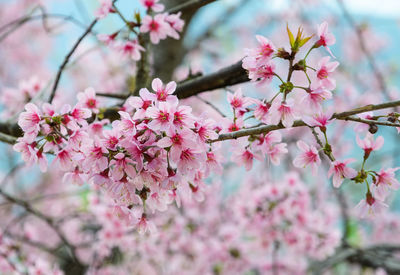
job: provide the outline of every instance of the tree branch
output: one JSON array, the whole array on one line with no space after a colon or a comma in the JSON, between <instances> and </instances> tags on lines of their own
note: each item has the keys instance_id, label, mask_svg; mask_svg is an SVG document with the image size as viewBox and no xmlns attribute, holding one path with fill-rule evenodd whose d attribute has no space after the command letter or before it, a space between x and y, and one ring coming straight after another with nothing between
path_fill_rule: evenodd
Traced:
<instances>
[{"instance_id":1,"label":"tree branch","mask_svg":"<svg viewBox=\"0 0 400 275\"><path fill-rule=\"evenodd\" d=\"M342 247L338 248L336 252L330 257L322 261L313 263L309 268L309 271L313 274L321 274L325 271L340 263L346 262L360 264L358 265L374 268L383 268L389 274L400 274L400 262L396 259L391 256L390 252L400 251L400 246L391 245L387 245L381 244L362 249L359 249L351 247Z\"/></svg>"},{"instance_id":2,"label":"tree branch","mask_svg":"<svg viewBox=\"0 0 400 275\"><path fill-rule=\"evenodd\" d=\"M179 5L167 10L166 12L169 13L173 13L184 12L189 9L198 9L210 3L217 1L218 0L193 0L189 1L186 1L188 2Z\"/></svg>"},{"instance_id":3,"label":"tree branch","mask_svg":"<svg viewBox=\"0 0 400 275\"><path fill-rule=\"evenodd\" d=\"M92 21L92 22L86 30L79 38L75 43L71 50L69 52L65 57L63 62L60 66L58 71L56 77L48 102L51 103L53 100L62 74L64 69L68 63L70 58L83 40L91 31L98 21L97 19L96 19Z\"/></svg>"},{"instance_id":4,"label":"tree branch","mask_svg":"<svg viewBox=\"0 0 400 275\"><path fill-rule=\"evenodd\" d=\"M229 133L220 134L218 138L209 142L214 142L232 139L236 139L241 137L266 133L276 130L285 129L285 127L280 123L277 125L263 125L258 127L245 129ZM331 117L339 120L348 120L349 117L353 115L375 110L379 110L382 109L395 107L400 106L400 99L399 101L395 101L379 104L374 105L370 104L362 107L339 113L332 114L334 115ZM305 122L300 120L295 120L292 127L296 127L309 126ZM393 125L397 127L397 123ZM384 125L393 126L386 124ZM361 122L365 123L364 121Z\"/></svg>"}]
</instances>

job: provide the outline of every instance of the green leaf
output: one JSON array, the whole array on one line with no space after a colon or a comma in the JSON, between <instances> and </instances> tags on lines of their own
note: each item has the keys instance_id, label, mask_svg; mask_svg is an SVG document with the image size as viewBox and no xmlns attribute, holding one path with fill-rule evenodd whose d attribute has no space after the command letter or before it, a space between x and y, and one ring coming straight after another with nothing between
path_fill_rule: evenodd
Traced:
<instances>
[{"instance_id":1,"label":"green leaf","mask_svg":"<svg viewBox=\"0 0 400 275\"><path fill-rule=\"evenodd\" d=\"M290 44L293 49L295 41L295 40L293 35L288 26L288 23L287 25L287 31L289 38Z\"/></svg>"}]
</instances>

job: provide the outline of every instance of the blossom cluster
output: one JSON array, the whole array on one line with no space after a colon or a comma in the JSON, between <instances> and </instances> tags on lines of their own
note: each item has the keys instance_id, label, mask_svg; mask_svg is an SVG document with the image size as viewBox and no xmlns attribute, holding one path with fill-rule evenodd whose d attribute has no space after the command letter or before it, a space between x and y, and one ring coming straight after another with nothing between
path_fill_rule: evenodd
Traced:
<instances>
[{"instance_id":1,"label":"blossom cluster","mask_svg":"<svg viewBox=\"0 0 400 275\"><path fill-rule=\"evenodd\" d=\"M339 64L336 60L331 62L329 56L323 57L319 60L314 69L306 60L311 51L322 46L327 47L335 42L333 35L329 31L325 22L318 27L318 39L311 47L305 57L297 61L296 57L300 49L311 37L302 37L302 32L300 28L295 42L289 28L288 32L291 40L291 53L287 52L284 48L278 48L264 36L256 35L259 46L244 51L246 55L243 61L243 67L248 71L249 77L252 81L257 81L259 86L271 83L273 78L277 78L281 83L277 92L260 100L242 95L241 91L237 91L233 94L228 93L228 101L233 111L233 122L227 123L229 132L250 128L245 124L245 120L252 119L258 121L260 125L282 125L286 128L292 127L296 119L301 119L311 127L317 127L325 134L326 126L331 122L332 112L324 111L323 103L332 97L332 91L337 85L332 75ZM240 159L249 171L254 158L261 158L263 154L267 154L273 164L280 164L279 158L288 151L285 143L281 143L281 134L275 131L260 135L255 135L242 139L235 151L235 159ZM296 167L312 166L315 174L320 163L318 151L315 146L307 144L303 141L298 141L298 146L302 153L293 161ZM290 61L288 77L286 82L276 73L276 58ZM291 76L297 71L302 72L306 78L307 86L300 86L305 81L296 79L300 84L291 82Z\"/></svg>"},{"instance_id":2,"label":"blossom cluster","mask_svg":"<svg viewBox=\"0 0 400 275\"><path fill-rule=\"evenodd\" d=\"M130 32L134 32L137 36L142 35L149 34L151 43L156 44L168 37L179 39L180 37L179 33L182 32L184 26L184 22L180 17L182 13L171 14L167 12L163 12L165 6L157 2L160 0L140 0L141 4L147 9L147 14L142 19L139 14L135 14L135 21L127 21L119 11L118 12L121 17L124 21ZM121 53L122 56L131 58L135 61L141 60L141 52L145 51L145 48L139 43L139 39L130 39L116 40L117 36L122 32L120 30L110 35L106 34L99 34L98 39L116 51ZM96 12L96 17L99 19L105 18L109 13L116 13L117 11L112 0L102 0L100 8Z\"/></svg>"},{"instance_id":3,"label":"blossom cluster","mask_svg":"<svg viewBox=\"0 0 400 275\"><path fill-rule=\"evenodd\" d=\"M296 143L301 152L293 161L293 165L299 168L311 166L313 174L317 174L318 167L321 166L320 151L326 154L332 162L327 177L333 177L333 187L339 187L345 179L350 179L358 183L366 183L367 189L366 198L359 203L356 208L362 218L375 213L379 213L387 206L383 201L388 195L390 189L398 190L399 184L394 175L397 168L392 168L378 172L364 170L364 165L371 152L380 148L383 144L383 137L379 137L374 141L374 133L369 127L365 128L369 130L362 141L357 135L357 143L365 152L361 170L357 171L349 166L355 159L336 160L334 156L335 150L328 141L327 126L334 120L332 111L324 107L324 102L332 97L332 92L336 87L336 81L332 76L340 62L330 60L333 55L329 47L335 43L335 37L328 31L328 24L325 22L318 26L317 40L309 49L304 57L297 59L300 50L313 36L304 37L303 30L299 29L295 39L289 28L287 28L291 49L287 52L283 47L278 48L264 36L256 35L259 46L246 50L242 65L248 72L249 78L253 81L257 81L260 87L266 84L270 84L275 77L280 83L278 91L274 94L261 100L243 96L240 90L232 94L228 92L228 101L233 111L233 120L228 123L228 131L235 131L255 127L245 125L245 120L252 119L258 121L260 125L280 125L285 128L291 128L297 120L312 128L319 129L319 133L315 132L315 136L320 145L320 149L301 140ZM252 166L253 158L261 159L263 154L276 155L272 163L279 164L279 156L288 152L285 143L276 143L273 147L267 141L281 142L281 134L275 131L264 134L240 138L239 142L235 142L235 147L233 159L242 164L249 170ZM310 53L321 46L325 47L330 55L320 58L314 65L307 59ZM289 68L287 77L279 76L276 63L280 60L288 60ZM305 80L298 76L292 81L293 75L297 72L303 73ZM325 140L325 145L318 139L321 133ZM367 181L369 175L372 179L371 187ZM360 126L358 132L366 129Z\"/></svg>"},{"instance_id":4,"label":"blossom cluster","mask_svg":"<svg viewBox=\"0 0 400 275\"><path fill-rule=\"evenodd\" d=\"M22 153L22 158L29 164L38 163L43 172L47 170L48 163L46 153L55 154L54 162L65 172L64 180L78 184L88 181L105 190L115 201L114 209L118 215L143 232L149 229L156 229L148 221L147 212L165 211L168 205L175 201L179 206L181 197L192 197L202 200L203 180L212 171L221 170L220 157L207 142L210 138L214 140L217 136L214 120L193 116L190 106L180 105L176 96L172 95L177 84L173 81L164 86L160 79L153 79L151 92L145 88L140 90L140 96L128 98L124 110L119 111L120 118L111 124L106 120L97 120L87 123L95 116L99 117L100 107L94 90L89 88L78 95L79 102L73 107L65 104L58 113L49 103L43 104L41 109L32 103L27 104L24 112L20 115L18 123L24 132L24 136L18 139L18 143L13 146L15 150Z\"/></svg>"}]
</instances>

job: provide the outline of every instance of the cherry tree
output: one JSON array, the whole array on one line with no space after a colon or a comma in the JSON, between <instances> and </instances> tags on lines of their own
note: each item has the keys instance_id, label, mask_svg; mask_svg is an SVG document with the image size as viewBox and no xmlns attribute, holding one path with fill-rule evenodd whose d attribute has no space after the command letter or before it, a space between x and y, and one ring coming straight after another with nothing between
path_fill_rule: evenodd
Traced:
<instances>
[{"instance_id":1,"label":"cherry tree","mask_svg":"<svg viewBox=\"0 0 400 275\"><path fill-rule=\"evenodd\" d=\"M367 269L380 274L399 274L400 227L398 214L395 210L395 193L400 185L397 179L396 151L392 157L387 150L395 150L400 129L398 91L388 84L389 69L378 61L379 52L385 45L379 35L356 21L341 0L336 2L342 21L328 13L315 20L306 11L325 4L315 1L290 1L293 7L276 14L265 14L269 1L175 0L139 0L129 6L125 0L99 0L91 10L78 0L74 2L82 19L62 13L52 13L51 1L4 3L0 31L3 65L1 72L2 120L0 124L0 139L3 143L5 173L1 184L0 271L6 274L320 274L338 269L351 273ZM67 47L62 37L62 47L53 41L71 25L80 32ZM50 47L62 51L64 56L54 70ZM202 19L210 20L209 27L193 36ZM247 25L241 18L254 12ZM339 32L342 23L348 25L346 32ZM221 13L212 19L212 11Z\"/></svg>"}]
</instances>

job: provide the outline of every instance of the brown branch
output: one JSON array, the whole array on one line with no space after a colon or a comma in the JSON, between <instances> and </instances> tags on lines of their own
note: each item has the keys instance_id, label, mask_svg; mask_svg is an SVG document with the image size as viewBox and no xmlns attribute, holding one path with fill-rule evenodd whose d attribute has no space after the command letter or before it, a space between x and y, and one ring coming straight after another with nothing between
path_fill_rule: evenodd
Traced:
<instances>
[{"instance_id":1,"label":"brown branch","mask_svg":"<svg viewBox=\"0 0 400 275\"><path fill-rule=\"evenodd\" d=\"M250 81L248 74L246 70L242 68L242 60L232 65L224 68L218 71L204 76L189 80L179 84L176 89L175 93L179 99L187 98L205 91L209 91L224 87L242 83Z\"/></svg>"},{"instance_id":2,"label":"brown branch","mask_svg":"<svg viewBox=\"0 0 400 275\"><path fill-rule=\"evenodd\" d=\"M207 100L200 97L201 96L196 95L195 97L201 101L205 104L209 106L213 109L219 114L223 117L226 117L226 115L217 107L213 104Z\"/></svg>"},{"instance_id":3,"label":"brown branch","mask_svg":"<svg viewBox=\"0 0 400 275\"><path fill-rule=\"evenodd\" d=\"M51 103L53 100L62 74L65 67L68 63L70 58L83 40L91 31L98 21L97 19L96 19L92 21L92 22L86 30L79 38L75 43L71 50L69 52L65 57L63 62L60 66L58 71L56 77L48 102Z\"/></svg>"},{"instance_id":4,"label":"brown branch","mask_svg":"<svg viewBox=\"0 0 400 275\"><path fill-rule=\"evenodd\" d=\"M213 2L218 1L216 0L193 0L189 1L186 1L188 2L176 6L166 11L167 13L171 13L186 12L186 10L191 9L196 9L196 10L204 6Z\"/></svg>"},{"instance_id":5,"label":"brown branch","mask_svg":"<svg viewBox=\"0 0 400 275\"><path fill-rule=\"evenodd\" d=\"M47 13L42 9L39 10L43 13L42 14L36 15L26 15L11 21L7 23L0 27L0 32L4 32L0 37L0 42L4 40L5 39L19 28L31 21L42 20L42 21L46 31L48 28L45 21L46 20L51 18L56 19L61 19L64 21L68 21L82 28L86 29L88 27L87 26L74 18L74 17L67 15L55 13Z\"/></svg>"},{"instance_id":6,"label":"brown branch","mask_svg":"<svg viewBox=\"0 0 400 275\"><path fill-rule=\"evenodd\" d=\"M266 133L276 130L285 129L285 127L280 123L277 125L263 125L258 127L245 129L229 133L220 134L218 138L209 142L214 142L232 139L236 139L241 137ZM374 105L370 104L362 107L339 113L332 114L334 115L331 117L339 120L348 120L348 116L349 117L353 115L375 110L390 108L400 106L400 99L399 101L395 101L379 104ZM295 120L292 127L296 127L309 126L305 122L300 120ZM397 124L393 125L397 127ZM384 124L388 126L390 125Z\"/></svg>"},{"instance_id":7,"label":"brown branch","mask_svg":"<svg viewBox=\"0 0 400 275\"><path fill-rule=\"evenodd\" d=\"M361 249L350 247L340 247L333 255L322 261L316 262L309 266L309 270L311 274L323 274L324 270L328 270L338 264L346 262L358 264L365 267L378 268L383 268L389 274L400 274L400 263L398 259L394 258L392 252L400 252L400 246L390 245L381 244Z\"/></svg>"},{"instance_id":8,"label":"brown branch","mask_svg":"<svg viewBox=\"0 0 400 275\"><path fill-rule=\"evenodd\" d=\"M238 84L250 81L246 70L242 68L242 60L236 63L227 67L221 69L213 73L184 81L177 84L177 88L174 94L180 99L187 98L196 95L200 93ZM97 93L97 95L105 97L109 97L121 99L126 99L130 95L127 93L121 93L117 94L106 93Z\"/></svg>"}]
</instances>

